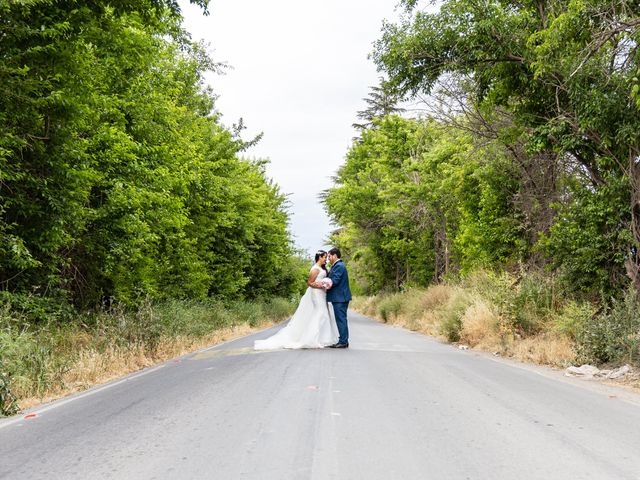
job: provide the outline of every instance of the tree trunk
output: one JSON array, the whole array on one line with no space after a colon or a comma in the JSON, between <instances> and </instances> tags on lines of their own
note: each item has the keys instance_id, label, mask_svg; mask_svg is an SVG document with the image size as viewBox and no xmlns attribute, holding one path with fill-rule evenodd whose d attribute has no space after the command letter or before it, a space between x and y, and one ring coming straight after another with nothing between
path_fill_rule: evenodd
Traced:
<instances>
[{"instance_id":1,"label":"tree trunk","mask_svg":"<svg viewBox=\"0 0 640 480\"><path fill-rule=\"evenodd\" d=\"M439 284L442 280L442 278L450 271L450 251L447 236L446 228L440 228L435 231L434 236L435 263L434 266L434 281Z\"/></svg>"},{"instance_id":2,"label":"tree trunk","mask_svg":"<svg viewBox=\"0 0 640 480\"><path fill-rule=\"evenodd\" d=\"M638 255L638 251L640 246L640 166L636 160L637 156L630 159L629 172L631 191L631 227L634 244L630 248L626 255L625 266L626 272L636 290L640 293L640 264Z\"/></svg>"}]
</instances>

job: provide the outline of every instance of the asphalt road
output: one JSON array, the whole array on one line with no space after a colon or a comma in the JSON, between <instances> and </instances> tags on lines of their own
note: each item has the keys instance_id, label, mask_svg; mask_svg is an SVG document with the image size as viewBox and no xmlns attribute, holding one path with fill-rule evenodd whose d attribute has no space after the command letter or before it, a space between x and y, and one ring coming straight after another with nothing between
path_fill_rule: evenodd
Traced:
<instances>
[{"instance_id":1,"label":"asphalt road","mask_svg":"<svg viewBox=\"0 0 640 480\"><path fill-rule=\"evenodd\" d=\"M561 372L518 364L471 351L463 351L409 331L382 325L350 312L351 348L347 350L304 350L255 353L250 349L254 339L273 334L273 329L175 360L80 394L32 410L33 418L16 417L0 420L0 479L280 479L482 479L607 480L640 479L640 395L590 382L563 378Z\"/></svg>"}]
</instances>

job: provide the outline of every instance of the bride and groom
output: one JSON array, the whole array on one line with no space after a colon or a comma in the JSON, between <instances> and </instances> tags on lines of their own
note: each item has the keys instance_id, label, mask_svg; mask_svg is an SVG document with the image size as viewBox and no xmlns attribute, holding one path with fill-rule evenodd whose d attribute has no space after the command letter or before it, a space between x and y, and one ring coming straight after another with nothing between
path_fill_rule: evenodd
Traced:
<instances>
[{"instance_id":1,"label":"bride and groom","mask_svg":"<svg viewBox=\"0 0 640 480\"><path fill-rule=\"evenodd\" d=\"M307 282L308 288L303 296L297 309L286 326L267 339L255 341L254 346L255 350L269 350L283 348L295 349L308 348L348 348L349 336L347 318L347 311L351 296L347 271L338 248L333 248L326 252L320 249L315 255L315 262L310 271ZM330 272L326 269L327 259L331 265Z\"/></svg>"}]
</instances>

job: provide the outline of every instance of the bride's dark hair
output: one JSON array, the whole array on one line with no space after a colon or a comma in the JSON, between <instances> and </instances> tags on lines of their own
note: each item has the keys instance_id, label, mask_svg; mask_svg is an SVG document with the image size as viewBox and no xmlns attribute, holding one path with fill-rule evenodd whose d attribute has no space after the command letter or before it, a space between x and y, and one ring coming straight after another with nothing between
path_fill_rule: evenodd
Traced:
<instances>
[{"instance_id":1,"label":"bride's dark hair","mask_svg":"<svg viewBox=\"0 0 640 480\"><path fill-rule=\"evenodd\" d=\"M327 252L323 250L318 250L315 255L314 262L315 263L323 256L327 254ZM327 272L326 264L325 266L324 263L321 267Z\"/></svg>"}]
</instances>

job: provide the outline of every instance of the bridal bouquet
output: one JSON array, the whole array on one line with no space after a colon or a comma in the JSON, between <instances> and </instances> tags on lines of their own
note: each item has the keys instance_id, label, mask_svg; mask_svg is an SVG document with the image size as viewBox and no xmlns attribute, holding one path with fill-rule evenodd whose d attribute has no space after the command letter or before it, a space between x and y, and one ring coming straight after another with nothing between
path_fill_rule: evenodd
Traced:
<instances>
[{"instance_id":1,"label":"bridal bouquet","mask_svg":"<svg viewBox=\"0 0 640 480\"><path fill-rule=\"evenodd\" d=\"M332 285L332 280L329 278L323 278L319 283L323 289L328 290Z\"/></svg>"}]
</instances>

